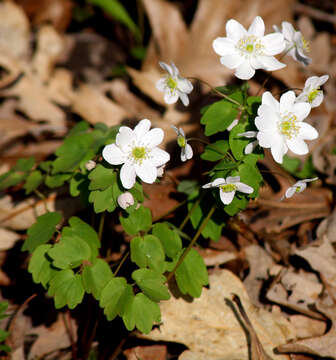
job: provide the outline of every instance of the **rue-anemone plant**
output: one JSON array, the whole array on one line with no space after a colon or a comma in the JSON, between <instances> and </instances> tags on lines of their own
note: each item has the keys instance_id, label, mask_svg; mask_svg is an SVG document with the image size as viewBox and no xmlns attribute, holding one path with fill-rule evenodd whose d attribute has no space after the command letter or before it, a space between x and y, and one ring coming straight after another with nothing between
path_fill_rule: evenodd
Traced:
<instances>
[{"instance_id":1,"label":"rue-anemone plant","mask_svg":"<svg viewBox=\"0 0 336 360\"><path fill-rule=\"evenodd\" d=\"M118 126L110 128L100 123L92 127L84 122L78 123L70 132L52 159L38 163L33 159L20 159L10 171L0 177L0 190L20 184L27 195L35 194L45 202L45 211L28 230L22 249L31 253L28 269L35 283L41 284L49 296L53 297L56 309L66 307L73 309L83 302L84 296L92 296L110 322L119 315L128 331L136 329L146 334L161 321L159 303L171 297L168 287L169 281L175 281L180 292L191 297L199 297L208 282L207 268L195 247L199 238L218 240L228 220L247 207L248 202L258 197L260 187L263 183L263 176L257 162L264 157L264 151L269 151L277 163L285 165L288 149L299 156L309 153L308 142L318 137L318 133L306 120L312 108L321 104L323 97L322 85L327 81L328 75L307 79L305 87L299 94L290 89L278 97L265 90L262 96L250 95L247 81L240 86L225 86L212 89L220 99L203 108L200 122L209 141L199 159L213 165L207 173L200 175L200 183L194 180L182 181L177 190L185 194L186 200L180 204L180 211L186 210L184 220L179 224L167 220L166 214L158 219L153 219L150 209L144 206L143 183L152 184L159 181L164 174L164 166L170 161L171 155L160 147L165 133L161 128L152 128L150 119L143 119L134 126ZM275 71L286 66L281 60L287 53L306 66L310 61L307 54L308 45L301 34L284 22L281 30L265 35L264 21L258 15L247 30L236 20L230 19L226 25L226 35L213 40L213 50L221 57L217 60L233 71L235 76L243 80L250 80L257 70ZM97 215L94 222L75 216L63 220L60 211L50 211L45 195L47 190L63 187L68 186L70 196L82 198L83 206ZM175 64L159 63L166 73L157 83L157 88L162 91L166 103L172 104L180 100L187 107L193 86L190 80L182 76ZM129 246L118 261L112 259L109 248L115 234L109 234L111 227L103 227L108 213L116 213L112 220L120 224L127 237ZM192 142L198 140L187 138L182 128L173 127L182 154L177 160L187 161L194 156ZM284 200L304 190L308 183L317 179L308 174L305 179L294 184L283 196ZM191 234L183 231L188 220L195 231ZM90 333L86 339L94 339ZM275 57L282 54L280 60Z\"/></svg>"}]
</instances>

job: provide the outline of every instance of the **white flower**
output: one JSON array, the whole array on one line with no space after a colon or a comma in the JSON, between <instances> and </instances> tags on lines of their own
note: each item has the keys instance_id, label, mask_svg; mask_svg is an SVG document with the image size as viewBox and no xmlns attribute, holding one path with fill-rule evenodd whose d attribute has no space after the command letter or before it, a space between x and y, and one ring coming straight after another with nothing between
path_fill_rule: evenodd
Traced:
<instances>
[{"instance_id":1,"label":"white flower","mask_svg":"<svg viewBox=\"0 0 336 360\"><path fill-rule=\"evenodd\" d=\"M229 20L226 24L226 29L227 37L222 37L216 38L213 42L214 51L221 56L220 60L222 64L231 69L235 69L235 76L243 80L247 80L253 77L256 69L264 69L268 71L278 70L286 66L273 56L280 53L285 49L285 43L283 35L279 33L275 33L264 36L265 26L261 17L257 16L247 31L240 23L233 19Z\"/></svg>"},{"instance_id":2,"label":"white flower","mask_svg":"<svg viewBox=\"0 0 336 360\"><path fill-rule=\"evenodd\" d=\"M109 163L113 165L119 165L123 164L120 171L120 178L124 188L129 189L133 187L136 180L136 174L140 179L146 183L153 183L159 174L157 168L169 161L170 155L165 151L157 147L162 141L164 136L163 130L159 128L150 129L152 123L147 119L142 119L133 130L126 126L120 127L115 143L105 146L102 153L104 159Z\"/></svg>"},{"instance_id":3,"label":"white flower","mask_svg":"<svg viewBox=\"0 0 336 360\"><path fill-rule=\"evenodd\" d=\"M291 198L295 193L299 193L303 192L306 188L307 186L307 182L311 182L317 180L318 178L316 177L314 178L308 179L304 179L297 182L292 186L287 189L285 195L280 199L282 200L285 198Z\"/></svg>"},{"instance_id":4,"label":"white flower","mask_svg":"<svg viewBox=\"0 0 336 360\"><path fill-rule=\"evenodd\" d=\"M285 52L291 56L297 61L305 65L309 65L312 60L307 54L309 51L309 44L304 38L300 31L296 31L291 23L284 21L282 24L282 28L281 32L278 27L274 25L273 27L276 32L283 34L286 44Z\"/></svg>"},{"instance_id":5,"label":"white flower","mask_svg":"<svg viewBox=\"0 0 336 360\"><path fill-rule=\"evenodd\" d=\"M239 175L234 177L227 177L226 179L222 178L218 178L211 182L202 186L204 188L209 188L218 187L220 192L220 198L223 204L227 205L231 203L235 195L236 191L238 191L249 194L253 193L254 189L248 185L241 182Z\"/></svg>"},{"instance_id":6,"label":"white flower","mask_svg":"<svg viewBox=\"0 0 336 360\"><path fill-rule=\"evenodd\" d=\"M247 156L247 154L251 154L255 148L258 144L258 140L254 140L254 141L246 145L245 150L244 148L244 152ZM256 131L249 131L242 133L236 135L238 136L242 136L248 138L256 138L258 132Z\"/></svg>"},{"instance_id":7,"label":"white flower","mask_svg":"<svg viewBox=\"0 0 336 360\"><path fill-rule=\"evenodd\" d=\"M187 138L186 140L185 134L182 128L178 128L174 126L172 126L177 135L177 142L179 146L181 149L181 161L185 162L187 160L191 159L193 156L193 151L191 146L187 143Z\"/></svg>"},{"instance_id":8,"label":"white flower","mask_svg":"<svg viewBox=\"0 0 336 360\"><path fill-rule=\"evenodd\" d=\"M310 77L306 80L304 88L301 94L297 97L296 102L309 102L312 108L319 106L322 103L323 99L323 92L320 88L329 78L329 76L327 75L320 76L322 77L314 76Z\"/></svg>"},{"instance_id":9,"label":"white flower","mask_svg":"<svg viewBox=\"0 0 336 360\"><path fill-rule=\"evenodd\" d=\"M133 195L129 192L126 192L118 196L117 201L119 205L122 209L125 209L129 207L130 206L134 205L134 199Z\"/></svg>"},{"instance_id":10,"label":"white flower","mask_svg":"<svg viewBox=\"0 0 336 360\"><path fill-rule=\"evenodd\" d=\"M96 162L92 160L89 160L89 161L85 163L85 168L89 171L93 170L96 166Z\"/></svg>"},{"instance_id":11,"label":"white flower","mask_svg":"<svg viewBox=\"0 0 336 360\"><path fill-rule=\"evenodd\" d=\"M290 149L293 153L300 155L307 154L309 150L307 145L303 140L312 140L318 138L318 132L310 125L302 121L309 115L311 108L307 102L294 103L296 99L294 91L288 91L280 97L280 102L275 99L270 92L265 92L262 97L262 103L258 109L258 115L255 119L255 124L259 131L257 135L257 139L261 147L270 148L273 157L276 162L282 163L284 154Z\"/></svg>"},{"instance_id":12,"label":"white flower","mask_svg":"<svg viewBox=\"0 0 336 360\"><path fill-rule=\"evenodd\" d=\"M163 166L159 166L157 169L157 176L159 177L163 177L165 168L165 165L161 165Z\"/></svg>"},{"instance_id":13,"label":"white flower","mask_svg":"<svg viewBox=\"0 0 336 360\"><path fill-rule=\"evenodd\" d=\"M162 78L157 81L156 86L157 89L164 92L164 100L167 104L171 104L176 103L179 97L185 106L189 106L189 100L188 95L193 90L193 86L190 81L186 79L179 75L179 71L175 65L171 62L171 66L163 62L159 62L160 66L169 74Z\"/></svg>"}]
</instances>

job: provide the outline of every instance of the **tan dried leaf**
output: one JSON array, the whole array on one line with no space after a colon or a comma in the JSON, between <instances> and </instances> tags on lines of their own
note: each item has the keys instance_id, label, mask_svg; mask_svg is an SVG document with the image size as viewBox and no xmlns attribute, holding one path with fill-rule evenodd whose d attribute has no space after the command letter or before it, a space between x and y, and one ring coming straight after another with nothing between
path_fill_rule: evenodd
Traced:
<instances>
[{"instance_id":1,"label":"tan dried leaf","mask_svg":"<svg viewBox=\"0 0 336 360\"><path fill-rule=\"evenodd\" d=\"M223 270L209 276L210 289L203 289L201 297L189 302L185 301L182 297L178 298L172 297L169 301L161 302L162 324L159 329L154 329L146 338L157 340L180 342L186 345L190 350L183 353L179 359L220 360L248 360L248 347L245 333L230 307L226 305L224 298L232 298L232 293L238 295L266 353L274 359L289 359L273 353L273 347L295 338L294 329L285 319L278 314L276 316L251 304L246 291L242 283L237 277L227 270Z\"/></svg>"}]
</instances>

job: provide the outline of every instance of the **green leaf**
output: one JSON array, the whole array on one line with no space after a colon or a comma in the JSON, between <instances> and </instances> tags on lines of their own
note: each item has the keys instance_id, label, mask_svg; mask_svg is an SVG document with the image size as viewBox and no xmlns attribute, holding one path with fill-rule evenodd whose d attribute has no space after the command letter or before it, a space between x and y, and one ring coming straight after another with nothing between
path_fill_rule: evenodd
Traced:
<instances>
[{"instance_id":1,"label":"green leaf","mask_svg":"<svg viewBox=\"0 0 336 360\"><path fill-rule=\"evenodd\" d=\"M43 178L42 174L39 170L35 170L28 176L24 185L25 193L27 195L29 194L38 188L39 185L43 182Z\"/></svg>"},{"instance_id":2,"label":"green leaf","mask_svg":"<svg viewBox=\"0 0 336 360\"><path fill-rule=\"evenodd\" d=\"M136 263L141 268L148 267L154 270L156 270L162 273L165 269L165 262L164 264L165 256L164 251L160 241L156 236L151 235L147 235L143 237L134 237L131 241L130 247L131 251L131 260Z\"/></svg>"},{"instance_id":3,"label":"green leaf","mask_svg":"<svg viewBox=\"0 0 336 360\"><path fill-rule=\"evenodd\" d=\"M248 112L253 115L253 117L254 119L256 115L257 117L257 112L259 107L261 104L261 97L259 96L251 96L247 98Z\"/></svg>"},{"instance_id":4,"label":"green leaf","mask_svg":"<svg viewBox=\"0 0 336 360\"><path fill-rule=\"evenodd\" d=\"M153 270L147 269L138 269L132 273L132 277L143 292L147 297L156 302L158 302L161 300L168 300L170 297L167 287L163 284L166 280L166 277L157 272Z\"/></svg>"},{"instance_id":5,"label":"green leaf","mask_svg":"<svg viewBox=\"0 0 336 360\"><path fill-rule=\"evenodd\" d=\"M161 317L159 305L151 300L142 293L138 293L137 295L132 298L128 299L129 300L125 305L124 313L123 314L123 318L126 328L130 331L134 329L135 325L141 332L146 334L150 332L154 323L160 322Z\"/></svg>"},{"instance_id":6,"label":"green leaf","mask_svg":"<svg viewBox=\"0 0 336 360\"><path fill-rule=\"evenodd\" d=\"M0 320L1 320L8 317L10 315L5 314L6 310L7 312L8 306L8 301L1 301L0 304Z\"/></svg>"},{"instance_id":7,"label":"green leaf","mask_svg":"<svg viewBox=\"0 0 336 360\"><path fill-rule=\"evenodd\" d=\"M219 140L214 143L210 144L206 146L204 151L201 155L202 160L212 161L216 161L220 160L224 157L228 150L229 149L229 145L228 140Z\"/></svg>"},{"instance_id":8,"label":"green leaf","mask_svg":"<svg viewBox=\"0 0 336 360\"><path fill-rule=\"evenodd\" d=\"M191 249L183 261L177 269L175 275L176 281L179 288L182 294L188 294L196 298L201 296L202 288L203 286L208 285L208 275L206 267L204 263L203 259L195 249Z\"/></svg>"},{"instance_id":9,"label":"green leaf","mask_svg":"<svg viewBox=\"0 0 336 360\"><path fill-rule=\"evenodd\" d=\"M211 105L204 113L201 118L201 124L205 125L205 135L208 136L215 134L222 131L225 131L230 124L231 124L238 114L237 106L228 101L224 99Z\"/></svg>"},{"instance_id":10,"label":"green leaf","mask_svg":"<svg viewBox=\"0 0 336 360\"><path fill-rule=\"evenodd\" d=\"M90 181L89 190L104 190L113 184L116 180L116 175L114 171L113 172L113 168L107 165L98 164L90 173L88 177L89 177Z\"/></svg>"},{"instance_id":11,"label":"green leaf","mask_svg":"<svg viewBox=\"0 0 336 360\"><path fill-rule=\"evenodd\" d=\"M68 133L66 137L67 138L84 133L89 129L89 125L87 122L83 121L77 123Z\"/></svg>"},{"instance_id":12,"label":"green leaf","mask_svg":"<svg viewBox=\"0 0 336 360\"><path fill-rule=\"evenodd\" d=\"M50 287L48 293L49 295L54 296L54 300L56 309L59 309L66 305L71 309L75 308L80 302L81 304L84 294L84 288L79 274L74 274L73 270L67 269L58 272L52 279L50 283Z\"/></svg>"},{"instance_id":13,"label":"green leaf","mask_svg":"<svg viewBox=\"0 0 336 360\"><path fill-rule=\"evenodd\" d=\"M115 210L116 206L117 206L113 196L113 187L112 185L102 191L98 190L95 191L91 191L89 197L89 202L93 204L95 213L100 213L104 211L106 211L111 212Z\"/></svg>"},{"instance_id":14,"label":"green leaf","mask_svg":"<svg viewBox=\"0 0 336 360\"><path fill-rule=\"evenodd\" d=\"M35 163L35 158L33 157L29 157L31 158L22 158L18 160L16 164L13 168L13 170L18 171L26 172L30 171L33 167Z\"/></svg>"},{"instance_id":15,"label":"green leaf","mask_svg":"<svg viewBox=\"0 0 336 360\"><path fill-rule=\"evenodd\" d=\"M60 174L51 175L47 175L45 181L46 186L50 187L48 188L52 188L61 187L64 183L65 181L69 180L72 176L72 174L71 173L65 174L60 173Z\"/></svg>"},{"instance_id":16,"label":"green leaf","mask_svg":"<svg viewBox=\"0 0 336 360\"><path fill-rule=\"evenodd\" d=\"M98 300L100 299L102 291L110 280L114 277L108 264L104 260L100 259L95 259L92 265L85 266L82 275L82 279L85 290L88 293L92 293L94 297Z\"/></svg>"},{"instance_id":17,"label":"green leaf","mask_svg":"<svg viewBox=\"0 0 336 360\"><path fill-rule=\"evenodd\" d=\"M69 236L62 236L61 241L57 243L48 251L48 255L53 259L53 265L60 269L77 268L84 260L89 260L91 256L91 251L89 245L83 240L77 236L67 237Z\"/></svg>"},{"instance_id":18,"label":"green leaf","mask_svg":"<svg viewBox=\"0 0 336 360\"><path fill-rule=\"evenodd\" d=\"M316 171L313 164L311 155L306 160L302 165L300 160L296 158L292 158L286 155L284 155L283 160L282 167L291 174L301 179L310 178L314 178L312 177L316 176ZM302 168L301 170L299 169Z\"/></svg>"},{"instance_id":19,"label":"green leaf","mask_svg":"<svg viewBox=\"0 0 336 360\"><path fill-rule=\"evenodd\" d=\"M100 242L97 234L95 230L89 225L83 221L79 218L74 216L69 219L69 223L71 227L63 227L62 232L62 237L65 236L69 237L76 236L85 241L90 248L93 258L98 257L98 250L100 247Z\"/></svg>"},{"instance_id":20,"label":"green leaf","mask_svg":"<svg viewBox=\"0 0 336 360\"><path fill-rule=\"evenodd\" d=\"M244 163L239 166L239 171L240 181L252 187L253 187L254 191L252 194L247 194L243 196L249 197L253 197L253 198L257 197L259 193L259 189L260 185L263 180L263 178L260 172L256 166L252 166L248 163Z\"/></svg>"},{"instance_id":21,"label":"green leaf","mask_svg":"<svg viewBox=\"0 0 336 360\"><path fill-rule=\"evenodd\" d=\"M9 335L11 333L2 329L0 329L0 342L3 342Z\"/></svg>"},{"instance_id":22,"label":"green leaf","mask_svg":"<svg viewBox=\"0 0 336 360\"><path fill-rule=\"evenodd\" d=\"M53 161L44 161L39 164L39 168L48 173L51 171L52 167L52 165Z\"/></svg>"},{"instance_id":23,"label":"green leaf","mask_svg":"<svg viewBox=\"0 0 336 360\"><path fill-rule=\"evenodd\" d=\"M6 173L0 176L0 190L3 190L12 186L14 186L24 181L27 176L27 173L23 172L16 172L12 170L11 170Z\"/></svg>"},{"instance_id":24,"label":"green leaf","mask_svg":"<svg viewBox=\"0 0 336 360\"><path fill-rule=\"evenodd\" d=\"M45 214L38 217L36 222L29 228L27 233L28 237L23 244L22 251L26 251L33 252L38 246L47 242L51 239L56 230L56 225L61 221L62 217L60 213L56 212L50 212Z\"/></svg>"},{"instance_id":25,"label":"green leaf","mask_svg":"<svg viewBox=\"0 0 336 360\"><path fill-rule=\"evenodd\" d=\"M141 34L139 29L132 19L129 15L127 11L122 4L117 0L87 0L90 4L96 5L100 7L111 16L118 21L127 27L136 37L139 41L141 38Z\"/></svg>"},{"instance_id":26,"label":"green leaf","mask_svg":"<svg viewBox=\"0 0 336 360\"><path fill-rule=\"evenodd\" d=\"M47 253L48 253L52 246L48 244L44 244L39 246L35 249L29 262L28 270L32 275L34 283L41 283L45 288L49 282L59 271L52 266L52 260L48 257Z\"/></svg>"},{"instance_id":27,"label":"green leaf","mask_svg":"<svg viewBox=\"0 0 336 360\"><path fill-rule=\"evenodd\" d=\"M177 189L178 191L187 195L191 195L193 192L199 188L197 181L191 180L183 180L178 184Z\"/></svg>"},{"instance_id":28,"label":"green leaf","mask_svg":"<svg viewBox=\"0 0 336 360\"><path fill-rule=\"evenodd\" d=\"M109 321L113 320L117 315L121 315L124 306L125 296L129 295L129 291L131 291L131 297L133 294L132 288L126 282L125 278L117 277L110 280L104 288L102 289L100 301L100 307L104 308L104 312L106 316Z\"/></svg>"},{"instance_id":29,"label":"green leaf","mask_svg":"<svg viewBox=\"0 0 336 360\"><path fill-rule=\"evenodd\" d=\"M245 132L246 124L238 124L230 131L229 140L230 150L231 148L232 153L237 160L241 160L245 155L244 153L244 149L246 146L250 141L250 140L244 137L240 136L237 134Z\"/></svg>"},{"instance_id":30,"label":"green leaf","mask_svg":"<svg viewBox=\"0 0 336 360\"><path fill-rule=\"evenodd\" d=\"M88 183L87 176L84 175L78 172L74 174L70 181L70 186L69 188L71 196L76 197L82 194L83 192L83 195L87 193Z\"/></svg>"},{"instance_id":31,"label":"green leaf","mask_svg":"<svg viewBox=\"0 0 336 360\"><path fill-rule=\"evenodd\" d=\"M157 223L155 224L154 224L152 232L154 236L156 236L160 240L166 254L166 255L172 259L181 251L182 247L182 241L180 237L176 231L171 230L167 224L168 223Z\"/></svg>"},{"instance_id":32,"label":"green leaf","mask_svg":"<svg viewBox=\"0 0 336 360\"><path fill-rule=\"evenodd\" d=\"M235 215L242 210L243 210L247 207L248 203L248 199L244 196L238 197L236 193L236 196L235 196L230 204L224 206L224 210L228 215L233 216Z\"/></svg>"},{"instance_id":33,"label":"green leaf","mask_svg":"<svg viewBox=\"0 0 336 360\"><path fill-rule=\"evenodd\" d=\"M124 212L120 217L120 221L125 231L130 235L135 235L139 233L141 231L148 231L152 224L152 218L151 214L150 209L141 206L136 210L131 213L126 215Z\"/></svg>"}]
</instances>

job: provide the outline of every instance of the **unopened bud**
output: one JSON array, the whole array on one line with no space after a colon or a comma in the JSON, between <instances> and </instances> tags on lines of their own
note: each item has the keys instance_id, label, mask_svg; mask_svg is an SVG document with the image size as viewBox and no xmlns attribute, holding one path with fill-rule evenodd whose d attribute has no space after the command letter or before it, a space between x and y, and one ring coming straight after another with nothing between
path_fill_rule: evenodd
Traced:
<instances>
[{"instance_id":1,"label":"unopened bud","mask_svg":"<svg viewBox=\"0 0 336 360\"><path fill-rule=\"evenodd\" d=\"M164 171L165 165L161 165L163 166L157 167L157 175L158 177L162 177L164 173Z\"/></svg>"},{"instance_id":2,"label":"unopened bud","mask_svg":"<svg viewBox=\"0 0 336 360\"><path fill-rule=\"evenodd\" d=\"M125 209L134 204L134 200L133 196L130 192L126 192L120 195L119 194L117 201L119 205L122 209Z\"/></svg>"},{"instance_id":3,"label":"unopened bud","mask_svg":"<svg viewBox=\"0 0 336 360\"><path fill-rule=\"evenodd\" d=\"M89 171L93 170L96 166L96 162L92 160L90 160L85 164L85 168Z\"/></svg>"}]
</instances>

